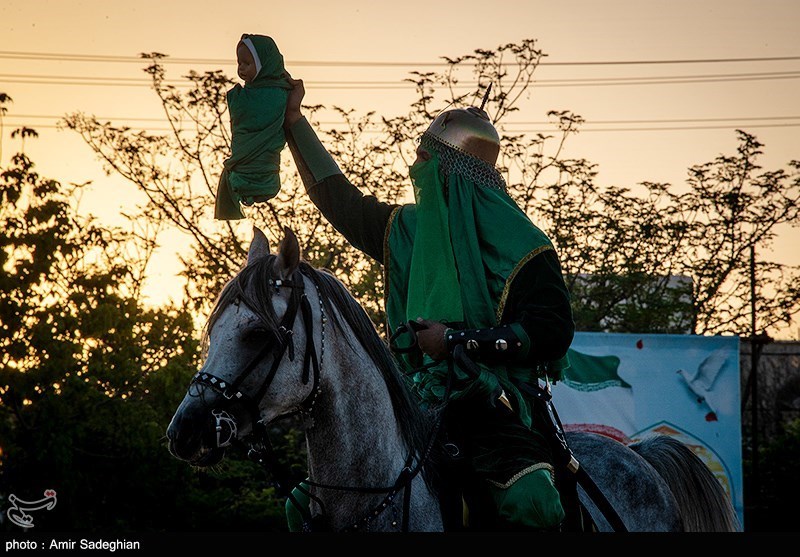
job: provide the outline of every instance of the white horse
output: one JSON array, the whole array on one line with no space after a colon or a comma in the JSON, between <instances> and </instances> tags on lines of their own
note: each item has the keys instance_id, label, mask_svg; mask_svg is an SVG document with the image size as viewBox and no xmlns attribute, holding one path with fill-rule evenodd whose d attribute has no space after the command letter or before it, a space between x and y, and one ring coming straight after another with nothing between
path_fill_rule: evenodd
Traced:
<instances>
[{"instance_id":1,"label":"white horse","mask_svg":"<svg viewBox=\"0 0 800 557\"><path fill-rule=\"evenodd\" d=\"M301 259L296 236L288 229L277 254L270 254L267 238L257 229L244 267L222 290L207 325L208 354L166 430L172 455L199 467L218 463L231 443L257 435L257 443L268 444L265 425L286 416L300 414L305 425L311 514L328 530L411 531L442 531L444 524L433 474L431 453L437 420L422 412L410 394L388 348L361 307L341 282L327 271L316 269ZM583 471L587 472L628 531L738 531L739 525L727 494L708 468L686 446L664 435L629 446L598 434L567 433L567 441ZM578 497L599 532L620 529L620 525L601 510L605 507L579 484ZM255 453L258 458L269 458L268 449Z\"/></svg>"}]
</instances>

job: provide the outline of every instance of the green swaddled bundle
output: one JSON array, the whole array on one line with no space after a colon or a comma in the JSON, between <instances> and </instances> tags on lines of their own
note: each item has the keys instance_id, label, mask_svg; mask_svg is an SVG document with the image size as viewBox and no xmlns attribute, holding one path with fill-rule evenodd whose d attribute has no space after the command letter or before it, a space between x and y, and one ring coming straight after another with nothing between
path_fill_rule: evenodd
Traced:
<instances>
[{"instance_id":1,"label":"green swaddled bundle","mask_svg":"<svg viewBox=\"0 0 800 557\"><path fill-rule=\"evenodd\" d=\"M220 178L216 197L215 218L222 220L236 220L244 218L240 204L248 205L273 199L280 190L280 154L286 143L283 122L290 86L286 78L283 58L272 38L262 35L244 34L241 40L253 56L257 71L253 80L242 85L238 84L228 91L227 98L232 132L231 155L224 163L224 168Z\"/></svg>"}]
</instances>

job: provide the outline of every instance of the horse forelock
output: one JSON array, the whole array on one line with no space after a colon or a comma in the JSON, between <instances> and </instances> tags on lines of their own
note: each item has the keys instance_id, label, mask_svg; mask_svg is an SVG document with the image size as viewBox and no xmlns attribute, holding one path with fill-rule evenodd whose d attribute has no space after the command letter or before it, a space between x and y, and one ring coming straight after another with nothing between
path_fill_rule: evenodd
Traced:
<instances>
[{"instance_id":1,"label":"horse forelock","mask_svg":"<svg viewBox=\"0 0 800 557\"><path fill-rule=\"evenodd\" d=\"M278 331L278 319L275 313L272 298L273 290L270 286L270 280L276 278L272 267L277 256L269 254L250 262L226 283L216 300L208 319L203 329L202 344L205 350L208 346L209 337L214 326L226 309L232 304L242 303L259 318L263 326L271 332Z\"/></svg>"}]
</instances>

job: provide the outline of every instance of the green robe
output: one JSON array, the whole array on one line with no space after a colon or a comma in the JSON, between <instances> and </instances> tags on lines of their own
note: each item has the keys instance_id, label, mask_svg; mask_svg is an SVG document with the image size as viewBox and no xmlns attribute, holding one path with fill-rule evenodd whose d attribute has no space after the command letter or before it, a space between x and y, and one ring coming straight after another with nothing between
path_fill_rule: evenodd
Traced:
<instances>
[{"instance_id":1,"label":"green robe","mask_svg":"<svg viewBox=\"0 0 800 557\"><path fill-rule=\"evenodd\" d=\"M420 315L431 319L461 319L463 328L508 325L525 341L525 348L500 365L482 368L481 379L448 406L446 432L461 435L465 464L448 471L443 491L463 489L472 516L483 515L477 522L509 524L518 528L549 528L563 520L564 512L553 484L550 449L539 431L540 412L531 415L529 403L509 387L508 394L517 398L519 413L504 411L504 406L489 407L480 392L491 380L507 386L509 378L529 379L544 367L557 374L574 333L570 302L557 255L549 240L502 191L491 191L456 178L449 185L449 205L454 211L443 211L437 189L427 190L439 199L423 219L428 231L420 235L420 208L417 204L401 206L385 203L362 193L345 178L304 118L290 127L288 143L311 199L336 229L344 235L351 244L384 265L385 297L389 334L404 320ZM418 395L434 400L441 395L441 376L426 378L421 374L412 381ZM421 353L400 362L407 371L423 360ZM448 510L448 516L461 517L461 496L457 497L458 508ZM287 506L291 524L297 529L296 511ZM425 184L415 179L418 202Z\"/></svg>"},{"instance_id":2,"label":"green robe","mask_svg":"<svg viewBox=\"0 0 800 557\"><path fill-rule=\"evenodd\" d=\"M383 202L370 195L365 195L346 178L327 152L304 117L289 129L288 143L309 196L325 217L353 246L384 266L385 282L384 298L387 314L393 311L394 284L408 284L402 273L410 270L403 262L400 256L403 250L393 251L389 241L396 242L394 235L411 234L414 226L403 222L415 218L414 205L400 205ZM521 331L520 337L528 340L529 344L519 357L518 363L532 369L545 362L558 361L567 351L572 341L574 330L569 293L566 287L557 254L553 249L538 250L531 246L531 251L506 269L505 285L500 293L495 290L496 301L492 305L495 309L497 324L508 324ZM400 310L400 320L404 319L404 312Z\"/></svg>"},{"instance_id":3,"label":"green robe","mask_svg":"<svg viewBox=\"0 0 800 557\"><path fill-rule=\"evenodd\" d=\"M445 180L439 170L439 155L434 152L432 158L411 168L417 204L404 206L396 212L387 232L385 275L387 279L386 312L390 330L418 317L450 323L461 329L478 329L494 327L500 324L509 289L521 266L534 257L553 248L549 238L535 226L504 190L479 185L458 173L450 173ZM540 370L533 368L526 362L508 362L489 366L479 363L481 376L464 390L452 392L453 399L479 397L486 398L499 389L514 398L523 423L530 425L529 405L511 380L532 381ZM443 398L448 365L443 363L411 375L413 387L421 399L429 403L440 402ZM431 362L418 351L403 355L403 362L409 371ZM567 362L563 359L545 363L550 373L558 374ZM518 337L529 343L525 330L512 324ZM467 379L460 371L456 379Z\"/></svg>"}]
</instances>

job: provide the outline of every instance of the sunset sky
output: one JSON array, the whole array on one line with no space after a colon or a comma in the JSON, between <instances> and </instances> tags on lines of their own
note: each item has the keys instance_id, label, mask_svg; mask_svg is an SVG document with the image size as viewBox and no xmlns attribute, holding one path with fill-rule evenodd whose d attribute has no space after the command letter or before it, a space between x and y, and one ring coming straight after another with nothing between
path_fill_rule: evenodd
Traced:
<instances>
[{"instance_id":1,"label":"sunset sky","mask_svg":"<svg viewBox=\"0 0 800 557\"><path fill-rule=\"evenodd\" d=\"M8 137L11 129L24 125L38 129L41 138L25 146L41 173L64 183L94 181L81 200L81 210L110 223L120 223L120 212L137 200L134 187L115 177L104 177L101 164L75 133L55 130L55 122L66 113L81 111L121 124L156 130L166 125L157 98L147 85L142 63L133 59L141 52L162 52L185 63L167 63L168 78L179 79L186 71L220 69L233 77L236 41L244 32L272 35L283 53L288 71L306 81L306 103L342 106L391 116L406 113L414 89L401 83L411 70L434 71L442 56L452 57L533 38L548 56L536 74L537 83L509 129L546 131L547 110L571 110L587 119L581 133L569 142L567 156L582 157L599 165L598 185L634 186L643 181L669 182L680 188L691 165L708 162L721 154L735 154L737 127L755 135L765 145L761 165L773 171L800 157L800 2L792 0L585 0L546 2L539 0L367 2L363 0L268 2L68 0L4 0L0 5L0 90L14 99L4 120L0 164L19 149L19 142ZM147 296L155 303L180 294L175 253L186 240L167 235L153 265ZM784 229L768 257L782 263L800 264L800 230Z\"/></svg>"}]
</instances>

